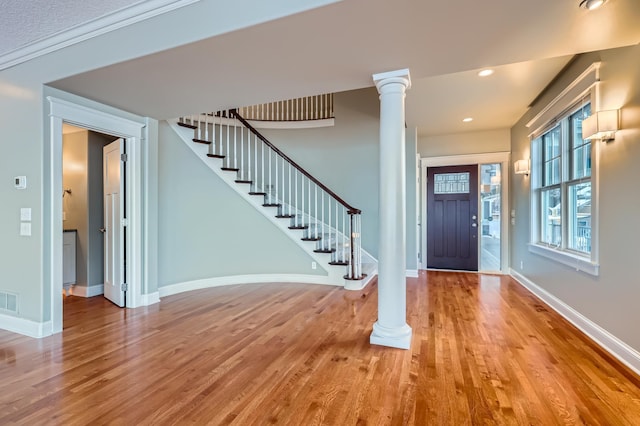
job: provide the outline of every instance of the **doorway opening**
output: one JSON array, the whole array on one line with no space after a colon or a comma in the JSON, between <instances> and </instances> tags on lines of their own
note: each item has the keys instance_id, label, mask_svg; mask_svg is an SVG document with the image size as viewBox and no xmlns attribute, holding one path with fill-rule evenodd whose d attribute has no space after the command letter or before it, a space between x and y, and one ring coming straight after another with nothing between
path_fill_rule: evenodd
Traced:
<instances>
[{"instance_id":1,"label":"doorway opening","mask_svg":"<svg viewBox=\"0 0 640 426\"><path fill-rule=\"evenodd\" d=\"M108 135L63 123L62 167L63 171L63 286L65 294L83 297L94 297L102 294L118 306L124 306L126 293L119 287L124 281L126 262L126 254L123 249L126 238L126 228L119 227L121 213L125 211L120 202L124 200L121 185L125 186L125 177L121 170L122 152L124 141L116 136ZM110 155L104 155L107 148Z\"/></svg>"},{"instance_id":2,"label":"doorway opening","mask_svg":"<svg viewBox=\"0 0 640 426\"><path fill-rule=\"evenodd\" d=\"M63 137L63 124L66 123L89 130L122 138L127 154L127 160L123 165L123 172L127 177L125 184L123 202L125 206L126 220L123 224L127 229L127 237L123 242L127 257L124 281L127 287L127 297L124 306L130 308L158 302L157 297L142 296L145 285L143 272L146 267L144 236L145 223L143 219L146 210L143 186L147 173L147 166L143 155L142 142L146 137L146 122L138 122L116 115L49 96L47 97L49 110L49 143L45 144L43 233L44 237L44 280L51 285L43 287L42 300L49 309L45 311L45 324L40 334L44 336L62 331L63 326L62 311L63 307L61 295L63 291L63 216L63 163L62 159Z\"/></svg>"}]
</instances>

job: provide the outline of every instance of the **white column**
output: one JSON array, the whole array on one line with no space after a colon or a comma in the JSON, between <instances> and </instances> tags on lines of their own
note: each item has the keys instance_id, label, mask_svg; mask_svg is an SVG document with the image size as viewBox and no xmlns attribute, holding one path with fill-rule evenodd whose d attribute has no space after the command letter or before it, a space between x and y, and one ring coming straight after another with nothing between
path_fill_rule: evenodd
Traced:
<instances>
[{"instance_id":1,"label":"white column","mask_svg":"<svg viewBox=\"0 0 640 426\"><path fill-rule=\"evenodd\" d=\"M405 123L405 92L411 85L409 69L395 71L372 75L380 96L380 139L379 248L378 271L378 320L373 326L373 331L370 337L370 343L380 345L404 349L410 349L412 329L406 322L406 208Z\"/></svg>"}]
</instances>

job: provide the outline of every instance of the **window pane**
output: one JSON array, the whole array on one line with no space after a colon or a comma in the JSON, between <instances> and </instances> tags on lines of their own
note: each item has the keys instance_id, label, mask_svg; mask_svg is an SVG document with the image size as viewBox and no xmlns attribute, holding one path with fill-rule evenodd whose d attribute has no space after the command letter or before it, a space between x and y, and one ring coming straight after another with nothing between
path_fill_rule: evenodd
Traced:
<instances>
[{"instance_id":1,"label":"window pane","mask_svg":"<svg viewBox=\"0 0 640 426\"><path fill-rule=\"evenodd\" d=\"M500 247L501 227L500 213L501 193L501 165L497 163L495 164L485 164L481 165L481 210L481 245L480 266L482 271L499 271L501 268L501 251Z\"/></svg>"},{"instance_id":2,"label":"window pane","mask_svg":"<svg viewBox=\"0 0 640 426\"><path fill-rule=\"evenodd\" d=\"M569 248L587 253L591 253L591 182L587 183L582 183L569 186L569 226Z\"/></svg>"},{"instance_id":3,"label":"window pane","mask_svg":"<svg viewBox=\"0 0 640 426\"><path fill-rule=\"evenodd\" d=\"M591 176L591 143L586 143L586 144L574 149L572 161L573 165L572 174L572 179L578 179Z\"/></svg>"},{"instance_id":4,"label":"window pane","mask_svg":"<svg viewBox=\"0 0 640 426\"><path fill-rule=\"evenodd\" d=\"M572 155L571 162L572 166L571 171L572 172L571 179L577 179L591 176L591 146L590 141L582 139L582 123L585 118L589 116L591 112L591 108L590 104L586 104L578 111L570 116L571 136L571 151Z\"/></svg>"},{"instance_id":5,"label":"window pane","mask_svg":"<svg viewBox=\"0 0 640 426\"><path fill-rule=\"evenodd\" d=\"M470 174L466 171L461 173L454 173L434 174L434 194L446 194L469 193L469 182Z\"/></svg>"},{"instance_id":6,"label":"window pane","mask_svg":"<svg viewBox=\"0 0 640 426\"><path fill-rule=\"evenodd\" d=\"M560 125L543 135L544 152L545 162L560 155Z\"/></svg>"},{"instance_id":7,"label":"window pane","mask_svg":"<svg viewBox=\"0 0 640 426\"><path fill-rule=\"evenodd\" d=\"M545 163L545 172L543 186L547 186L556 184L560 182L560 158L555 158Z\"/></svg>"},{"instance_id":8,"label":"window pane","mask_svg":"<svg viewBox=\"0 0 640 426\"><path fill-rule=\"evenodd\" d=\"M561 193L560 188L555 188L553 189L541 191L541 237L541 242L543 242L551 245L560 246L562 241L561 216Z\"/></svg>"}]
</instances>

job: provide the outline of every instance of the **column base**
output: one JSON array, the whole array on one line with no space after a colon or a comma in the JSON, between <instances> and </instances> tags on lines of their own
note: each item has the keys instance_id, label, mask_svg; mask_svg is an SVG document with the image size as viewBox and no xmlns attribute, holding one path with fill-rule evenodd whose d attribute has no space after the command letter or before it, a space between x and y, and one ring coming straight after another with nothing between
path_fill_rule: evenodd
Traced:
<instances>
[{"instance_id":1,"label":"column base","mask_svg":"<svg viewBox=\"0 0 640 426\"><path fill-rule=\"evenodd\" d=\"M406 324L404 326L397 328L388 328L380 325L377 321L373 326L373 330L370 339L370 344L390 347L402 349L410 349L412 334L412 330L410 326Z\"/></svg>"}]
</instances>

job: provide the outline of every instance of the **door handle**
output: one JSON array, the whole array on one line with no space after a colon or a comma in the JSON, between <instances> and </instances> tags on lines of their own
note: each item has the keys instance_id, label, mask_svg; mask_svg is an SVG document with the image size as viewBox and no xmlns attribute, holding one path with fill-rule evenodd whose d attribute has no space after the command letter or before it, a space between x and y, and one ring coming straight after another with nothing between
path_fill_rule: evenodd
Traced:
<instances>
[{"instance_id":1,"label":"door handle","mask_svg":"<svg viewBox=\"0 0 640 426\"><path fill-rule=\"evenodd\" d=\"M99 228L98 231L104 234L106 231L106 229L104 228Z\"/></svg>"},{"instance_id":2,"label":"door handle","mask_svg":"<svg viewBox=\"0 0 640 426\"><path fill-rule=\"evenodd\" d=\"M475 222L470 225L475 228L476 226L477 228L477 224Z\"/></svg>"}]
</instances>

